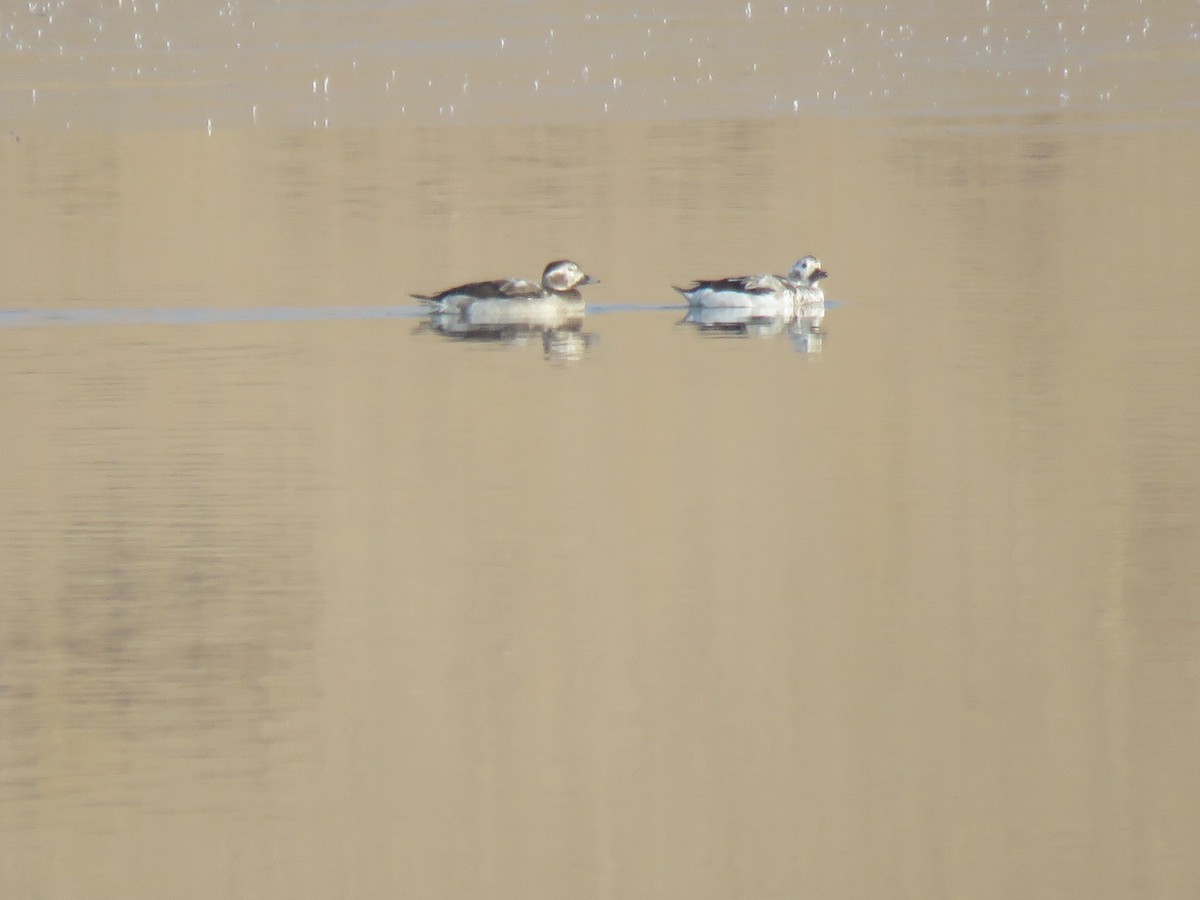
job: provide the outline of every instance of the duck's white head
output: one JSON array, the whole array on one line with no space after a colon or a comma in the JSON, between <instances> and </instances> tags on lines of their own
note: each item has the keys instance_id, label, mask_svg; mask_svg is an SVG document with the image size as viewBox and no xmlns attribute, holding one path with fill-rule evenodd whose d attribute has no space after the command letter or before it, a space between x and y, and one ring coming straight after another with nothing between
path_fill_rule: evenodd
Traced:
<instances>
[{"instance_id":1,"label":"duck's white head","mask_svg":"<svg viewBox=\"0 0 1200 900\"><path fill-rule=\"evenodd\" d=\"M565 292L582 285L598 283L598 279L584 273L576 263L570 260L557 260L548 264L544 270L542 278L542 286L548 290L559 292Z\"/></svg>"},{"instance_id":2,"label":"duck's white head","mask_svg":"<svg viewBox=\"0 0 1200 900\"><path fill-rule=\"evenodd\" d=\"M827 277L828 273L823 270L820 260L814 256L808 255L798 260L793 266L788 276L789 280L811 288L820 280Z\"/></svg>"}]
</instances>

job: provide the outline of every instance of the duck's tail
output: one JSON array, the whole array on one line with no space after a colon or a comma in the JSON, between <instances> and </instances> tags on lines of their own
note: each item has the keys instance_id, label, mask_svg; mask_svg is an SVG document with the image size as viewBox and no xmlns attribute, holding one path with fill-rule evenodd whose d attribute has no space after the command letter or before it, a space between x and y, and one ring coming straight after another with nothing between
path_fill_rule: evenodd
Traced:
<instances>
[{"instance_id":1,"label":"duck's tail","mask_svg":"<svg viewBox=\"0 0 1200 900\"><path fill-rule=\"evenodd\" d=\"M434 296L415 294L408 295L416 300L424 306L428 307L432 312L444 312L448 310L445 301Z\"/></svg>"}]
</instances>

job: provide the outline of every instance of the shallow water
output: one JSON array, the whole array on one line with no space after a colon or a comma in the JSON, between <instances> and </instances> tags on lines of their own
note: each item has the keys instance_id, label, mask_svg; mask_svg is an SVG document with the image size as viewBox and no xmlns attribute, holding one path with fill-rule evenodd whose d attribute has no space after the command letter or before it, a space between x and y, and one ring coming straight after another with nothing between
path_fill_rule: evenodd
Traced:
<instances>
[{"instance_id":1,"label":"shallow water","mask_svg":"<svg viewBox=\"0 0 1200 900\"><path fill-rule=\"evenodd\" d=\"M868 5L778 6L465 5L431 18L426 4L356 4L341 18L319 5L227 4L194 13L129 1L0 15L4 293L0 332L0 895L160 897L1189 897L1196 883L1200 534L1200 318L1192 244L1200 229L1199 124L1178 79L1195 68L1194 5L983 4L970 16L933 4L895 4L878 19L942 65L914 66L887 99L858 93L844 67L895 71L862 25ZM585 317L550 340L537 331L475 341L425 328L409 295L476 278L535 275L563 255L598 276ZM831 302L818 330L751 337L684 324L673 282L784 267L808 251L822 256ZM1020 54L1045 59L1059 20L1086 30L1065 41L1095 85L1116 79L1112 98L1056 97L1056 74L1031 75L1031 93L937 48L937 35L1026 35ZM633 48L653 51L627 69L606 113L597 80L552 76L535 96L517 78L534 59L556 72ZM400 110L377 97L434 70L457 79L471 65L470 103L428 87ZM682 71L695 42L713 43L713 79L667 92L653 74ZM796 57L789 22L818 44L846 35L843 69ZM775 108L762 98L810 76L839 96ZM183 52L196 71L113 76L110 66L174 66ZM638 45L628 35L659 14L670 21ZM477 52L497 28L507 35L502 53Z\"/></svg>"}]
</instances>

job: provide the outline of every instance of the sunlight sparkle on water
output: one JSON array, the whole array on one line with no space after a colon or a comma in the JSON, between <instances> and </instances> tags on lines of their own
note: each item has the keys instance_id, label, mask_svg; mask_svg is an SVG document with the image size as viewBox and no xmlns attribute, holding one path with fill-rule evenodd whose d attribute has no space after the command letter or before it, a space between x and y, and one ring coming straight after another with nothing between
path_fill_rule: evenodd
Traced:
<instances>
[{"instance_id":1,"label":"sunlight sparkle on water","mask_svg":"<svg viewBox=\"0 0 1200 900\"><path fill-rule=\"evenodd\" d=\"M119 105L97 104L82 117L138 116L152 110L177 107L181 119L202 121L221 108L271 110L273 123L314 113L295 93L302 84L335 120L375 122L389 114L446 117L451 106L463 121L487 121L496 116L564 121L598 108L597 90L621 91L620 115L657 116L668 105L676 116L771 116L816 102L848 113L918 113L932 109L1017 112L1111 102L1117 85L1123 102L1168 107L1193 103L1183 80L1170 96L1149 96L1131 70L1127 54L1180 61L1200 37L1195 18L1186 5L1149 7L1134 0L1114 0L1102 8L1088 2L1039 4L1032 15L1006 11L987 0L951 16L926 14L949 0L931 0L914 19L913 3L765 4L748 0L717 12L691 8L673 16L649 15L631 0L613 0L609 5L522 19L520 9L486 22L441 7L433 26L416 6L402 19L365 0L349 0L358 15L305 13L288 4L255 5L256 19L245 18L243 4L225 1L207 14L220 23L206 34L202 51L190 37L196 13L177 6L124 1L83 10L62 0L32 2L0 14L0 50L8 55L7 77L28 91L26 107L47 124L62 113L81 71L90 67L145 85ZM781 29L800 29L815 52L770 38ZM325 72L304 72L305 58L331 67ZM419 68L427 70L419 97L413 93ZM291 35L282 54L280 34Z\"/></svg>"}]
</instances>

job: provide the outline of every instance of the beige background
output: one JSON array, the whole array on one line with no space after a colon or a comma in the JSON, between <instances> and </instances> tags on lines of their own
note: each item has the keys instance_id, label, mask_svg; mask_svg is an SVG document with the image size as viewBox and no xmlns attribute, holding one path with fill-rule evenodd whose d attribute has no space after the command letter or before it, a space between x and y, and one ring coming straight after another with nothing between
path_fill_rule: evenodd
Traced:
<instances>
[{"instance_id":1,"label":"beige background","mask_svg":"<svg viewBox=\"0 0 1200 900\"><path fill-rule=\"evenodd\" d=\"M1195 848L1200 471L1196 134L1183 110L1046 109L1025 116L807 115L642 119L636 115L554 124L512 90L513 124L381 121L374 127L174 127L171 114L69 130L45 108L0 144L5 299L0 319L0 867L0 895L18 897L1188 897L1200 879ZM576 364L547 362L539 348L466 344L416 332L414 318L362 319L361 308L408 308L405 295L475 278L536 274L547 259L570 254L603 280L587 294L594 304L672 304L671 282L786 266L806 251L822 255L832 299L821 353L801 357L786 340L709 339L676 324L680 311L591 313L584 326L599 339ZM163 313L160 324L87 325L82 312L134 308ZM316 322L238 321L239 315L277 308L344 308ZM163 10L203 46L210 26ZM1136 59L1137 80L1161 71Z\"/></svg>"}]
</instances>

